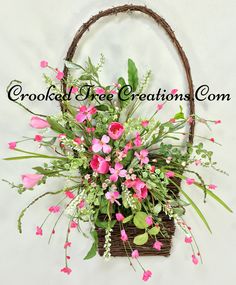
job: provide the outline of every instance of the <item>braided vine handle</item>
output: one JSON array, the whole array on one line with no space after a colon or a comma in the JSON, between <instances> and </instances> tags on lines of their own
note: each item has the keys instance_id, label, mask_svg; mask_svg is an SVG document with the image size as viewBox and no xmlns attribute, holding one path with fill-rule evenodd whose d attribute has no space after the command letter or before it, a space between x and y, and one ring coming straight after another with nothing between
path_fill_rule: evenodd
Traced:
<instances>
[{"instance_id":1,"label":"braided vine handle","mask_svg":"<svg viewBox=\"0 0 236 285\"><path fill-rule=\"evenodd\" d=\"M90 26L102 18L111 15L116 15L119 13L124 13L128 12L137 11L147 15L150 17L159 25L164 29L171 40L175 48L176 48L185 70L185 74L187 79L190 98L189 103L189 115L195 115L194 92L193 83L191 73L191 71L188 59L184 51L176 37L173 31L167 22L160 16L155 12L145 6L135 5L123 5L121 6L113 7L100 12L90 18L87 22L82 25L76 33L68 50L66 56L65 60L72 61L74 55L78 44L85 32L89 30ZM190 125L189 136L189 141L192 145L194 135L195 125L195 121ZM64 77L66 82L68 74L68 69L64 64ZM62 112L66 112L66 108L62 101L60 105ZM63 81L63 91L66 92L66 85Z\"/></svg>"}]
</instances>

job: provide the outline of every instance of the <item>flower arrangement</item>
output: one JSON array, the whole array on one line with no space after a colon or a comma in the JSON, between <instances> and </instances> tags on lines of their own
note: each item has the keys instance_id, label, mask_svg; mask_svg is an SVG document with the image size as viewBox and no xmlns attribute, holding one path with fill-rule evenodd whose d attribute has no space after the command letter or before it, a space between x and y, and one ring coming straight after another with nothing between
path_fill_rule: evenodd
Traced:
<instances>
[{"instance_id":1,"label":"flower arrangement","mask_svg":"<svg viewBox=\"0 0 236 285\"><path fill-rule=\"evenodd\" d=\"M53 91L63 95L62 84L66 86L66 90L74 95L79 93L81 86L90 85L95 99L93 103L89 97L86 103L81 102L79 106L67 101L61 102L64 112L55 116L37 115L20 104L33 114L29 125L37 131L33 138L27 138L20 141L9 142L9 148L13 151L24 155L11 157L5 160L40 159L46 160L42 165L33 167L33 172L21 175L22 183L18 184L7 182L21 194L34 189L37 185L46 184L50 178L65 178L65 185L60 189L54 192L44 192L22 211L18 220L18 231L22 233L22 219L29 207L45 196L50 195L59 196L57 204L50 206L43 223L36 226L36 235L40 236L44 234L43 227L53 214L59 216L52 228L50 235L50 241L55 232L59 220L64 214L68 219L68 229L64 245L66 265L60 271L70 275L70 271L68 251L71 246L70 235L73 229L81 230L81 223L89 223L93 245L84 259L95 257L98 247L98 232L101 228L104 232L103 253L104 258L109 259L111 255L113 229L117 227L119 231L119 238L129 259L132 267L135 259L143 272L142 278L145 282L152 276L152 272L144 268L139 259L142 254L142 247L149 242L153 251L161 252L168 234L162 219L163 215L176 224L183 232L185 243L190 245L192 262L197 265L201 259L201 254L191 229L184 220L183 216L187 206L192 206L209 231L211 231L209 224L197 205L180 185L180 180L189 187L194 186L204 194L204 202L208 196L213 198L229 211L231 210L215 193L217 186L209 183L198 172L198 168L203 167L218 170L212 158L213 153L205 148L202 142L195 145L187 141L189 134L186 128L196 123L208 126L220 124L221 120L205 120L194 114L186 117L181 106L179 111L167 121L161 122L158 115L166 108L165 104L157 104L153 114L147 118L136 117L135 113L141 103L137 100L132 101L119 99L118 94L126 82L139 94L147 87L151 74L150 70L141 80L135 63L129 58L128 62L128 74L127 79L120 77L115 84L109 85L101 84L99 75L104 61L103 55L98 65L94 65L89 57L84 67L69 61L65 63L69 70L75 70L80 74L75 77L70 74L66 77L63 72L48 65L48 61L41 61L41 67L49 69L54 75L44 75L45 80L48 85L53 85ZM35 153L18 147L22 143L29 140L39 144L39 152ZM95 94L100 95L113 94L116 100L100 102ZM140 233L131 240L127 228L128 224L137 229ZM54 154L40 154L40 148L44 148ZM211 142L218 143L212 138L200 138ZM179 142L181 137L185 138L183 143Z\"/></svg>"}]
</instances>

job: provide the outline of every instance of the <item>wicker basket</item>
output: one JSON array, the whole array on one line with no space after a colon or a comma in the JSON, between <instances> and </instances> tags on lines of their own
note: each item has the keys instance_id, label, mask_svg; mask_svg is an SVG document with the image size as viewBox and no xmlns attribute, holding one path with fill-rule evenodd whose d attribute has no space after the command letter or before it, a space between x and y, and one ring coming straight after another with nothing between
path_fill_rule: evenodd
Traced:
<instances>
[{"instance_id":1,"label":"wicker basket","mask_svg":"<svg viewBox=\"0 0 236 285\"><path fill-rule=\"evenodd\" d=\"M123 5L121 6L115 7L102 11L90 18L87 22L83 24L77 32L69 48L66 56L66 60L71 61L75 53L78 44L84 33L89 30L90 26L102 18L111 15L116 15L120 13L133 12L140 12L152 18L156 24L160 25L166 32L177 51L183 65L188 85L190 98L189 103L189 114L193 115L195 113L193 84L191 74L189 62L186 55L169 24L160 16L152 10L145 6L133 5ZM133 244L133 238L137 235L143 233L143 231L136 228L132 223L124 225L132 247L138 249L141 256L150 256L154 255L169 256L171 251L172 237L175 231L175 226L174 221L170 219L165 213L160 213L159 215L162 219L162 223L167 233L165 238L159 233L157 237L163 244L161 251L157 251L152 248L153 242L151 239L143 246L137 246ZM111 237L112 242L111 249L111 256L127 256L127 252L130 253L130 249L125 247L125 245L120 238L120 229L118 224L115 224ZM97 228L98 238L98 251L101 256L104 252L105 230L101 228ZM189 143L193 142L195 124L194 123L190 125L189 138ZM169 185L169 189L173 192L178 195L178 191L173 185ZM68 76L68 68L64 65L64 74L65 80ZM60 102L62 112L66 112L67 110L63 102ZM66 92L66 87L65 83L62 83L64 92ZM176 180L176 184L180 186L181 181L180 180Z\"/></svg>"}]
</instances>

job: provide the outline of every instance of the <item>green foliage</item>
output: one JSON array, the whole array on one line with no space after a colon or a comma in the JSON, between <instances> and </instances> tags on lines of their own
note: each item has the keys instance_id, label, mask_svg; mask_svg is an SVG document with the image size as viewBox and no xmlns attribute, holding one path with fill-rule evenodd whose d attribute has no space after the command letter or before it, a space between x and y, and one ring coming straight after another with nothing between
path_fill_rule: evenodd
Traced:
<instances>
[{"instance_id":1,"label":"green foliage","mask_svg":"<svg viewBox=\"0 0 236 285\"><path fill-rule=\"evenodd\" d=\"M142 212L137 212L134 217L133 220L135 226L140 229L145 229L147 226L146 219L148 215L146 213Z\"/></svg>"},{"instance_id":2,"label":"green foliage","mask_svg":"<svg viewBox=\"0 0 236 285\"><path fill-rule=\"evenodd\" d=\"M133 241L134 243L135 244L139 246L144 245L148 240L148 234L146 233L139 235L135 237Z\"/></svg>"}]
</instances>

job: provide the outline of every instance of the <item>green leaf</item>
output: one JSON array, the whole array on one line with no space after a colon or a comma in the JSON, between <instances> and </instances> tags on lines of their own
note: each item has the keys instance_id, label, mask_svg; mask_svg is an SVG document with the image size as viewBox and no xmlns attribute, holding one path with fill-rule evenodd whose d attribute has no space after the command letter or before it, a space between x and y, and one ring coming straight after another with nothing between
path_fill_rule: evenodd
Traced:
<instances>
[{"instance_id":1,"label":"green leaf","mask_svg":"<svg viewBox=\"0 0 236 285\"><path fill-rule=\"evenodd\" d=\"M154 214L157 215L161 212L162 208L162 206L160 203L156 205L153 210Z\"/></svg>"},{"instance_id":2,"label":"green leaf","mask_svg":"<svg viewBox=\"0 0 236 285\"><path fill-rule=\"evenodd\" d=\"M133 244L140 245L144 245L148 240L148 234L146 233L139 235L135 237L133 241L135 243Z\"/></svg>"},{"instance_id":3,"label":"green leaf","mask_svg":"<svg viewBox=\"0 0 236 285\"><path fill-rule=\"evenodd\" d=\"M136 91L136 90L138 86L139 81L138 76L138 71L134 62L130 59L128 59L128 79L129 85L131 85L133 89L133 92Z\"/></svg>"},{"instance_id":4,"label":"green leaf","mask_svg":"<svg viewBox=\"0 0 236 285\"><path fill-rule=\"evenodd\" d=\"M157 227L155 226L149 230L148 231L149 234L152 235L157 235L160 231L160 227Z\"/></svg>"},{"instance_id":5,"label":"green leaf","mask_svg":"<svg viewBox=\"0 0 236 285\"><path fill-rule=\"evenodd\" d=\"M212 233L211 229L207 221L201 211L194 202L188 195L188 194L181 189L180 190L180 191L189 202L194 209L197 213L203 222L206 226L210 233Z\"/></svg>"},{"instance_id":6,"label":"green leaf","mask_svg":"<svg viewBox=\"0 0 236 285\"><path fill-rule=\"evenodd\" d=\"M126 156L122 161L123 162L121 162L124 167L128 166L133 159L134 157L134 151L133 150L129 150Z\"/></svg>"},{"instance_id":7,"label":"green leaf","mask_svg":"<svg viewBox=\"0 0 236 285\"><path fill-rule=\"evenodd\" d=\"M72 132L64 127L60 124L57 121L57 120L49 116L48 115L47 120L50 125L51 129L58 133L65 133L68 137L73 138L73 132Z\"/></svg>"},{"instance_id":8,"label":"green leaf","mask_svg":"<svg viewBox=\"0 0 236 285\"><path fill-rule=\"evenodd\" d=\"M95 223L98 228L100 228L107 229L108 227L109 224L112 229L116 223L116 220L110 221L102 221L98 219L97 219Z\"/></svg>"},{"instance_id":9,"label":"green leaf","mask_svg":"<svg viewBox=\"0 0 236 285\"><path fill-rule=\"evenodd\" d=\"M131 221L133 217L133 215L131 215L127 217L123 220L123 224L127 223Z\"/></svg>"},{"instance_id":10,"label":"green leaf","mask_svg":"<svg viewBox=\"0 0 236 285\"><path fill-rule=\"evenodd\" d=\"M143 212L137 212L134 217L133 221L136 227L140 229L144 229L147 228L146 217L147 219L147 214Z\"/></svg>"},{"instance_id":11,"label":"green leaf","mask_svg":"<svg viewBox=\"0 0 236 285\"><path fill-rule=\"evenodd\" d=\"M96 108L97 110L102 111L108 111L109 109L109 107L107 105L103 104L101 105L97 105Z\"/></svg>"},{"instance_id":12,"label":"green leaf","mask_svg":"<svg viewBox=\"0 0 236 285\"><path fill-rule=\"evenodd\" d=\"M91 80L94 78L92 76L87 74L84 74L80 76L79 79L79 80L84 81Z\"/></svg>"},{"instance_id":13,"label":"green leaf","mask_svg":"<svg viewBox=\"0 0 236 285\"><path fill-rule=\"evenodd\" d=\"M123 89L121 92L120 90L119 98L118 96L119 100L121 109L125 108L130 102L131 98L127 98L125 94L123 93L125 93ZM118 85L119 83L122 88L124 86L127 85L123 77L120 77L118 80ZM119 99L121 98L124 100Z\"/></svg>"},{"instance_id":14,"label":"green leaf","mask_svg":"<svg viewBox=\"0 0 236 285\"><path fill-rule=\"evenodd\" d=\"M98 243L98 238L97 233L96 231L92 231L91 234L92 238L93 236L94 241L92 245L92 246L87 254L84 258L84 260L87 260L92 258L96 255L97 251Z\"/></svg>"},{"instance_id":15,"label":"green leaf","mask_svg":"<svg viewBox=\"0 0 236 285\"><path fill-rule=\"evenodd\" d=\"M65 60L64 59L65 65L66 67L70 69L83 69L83 67L75 63Z\"/></svg>"}]
</instances>

